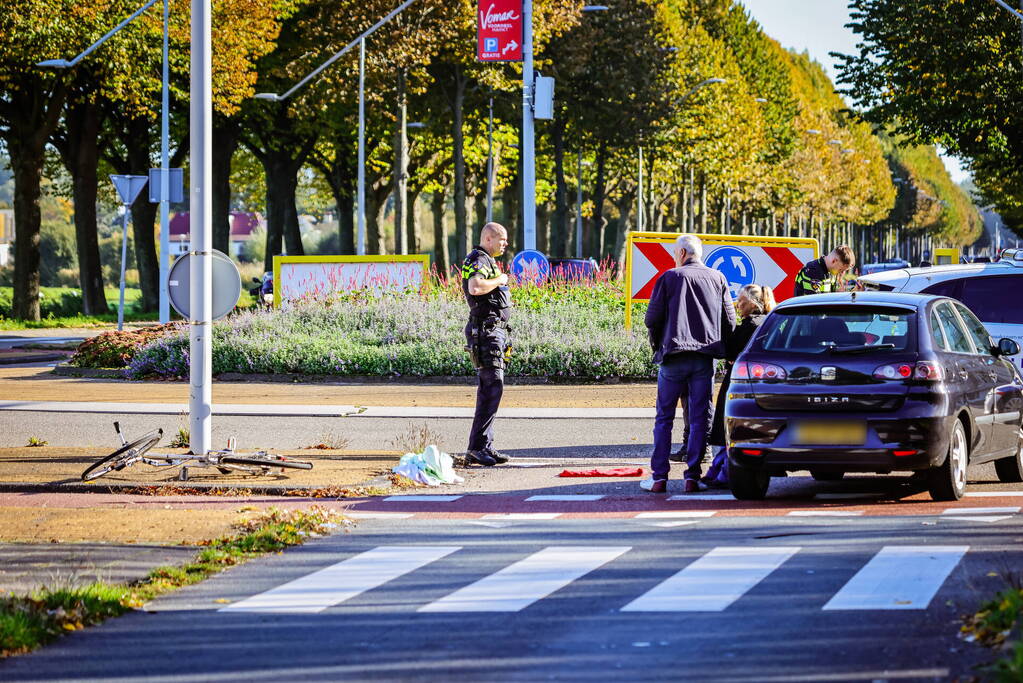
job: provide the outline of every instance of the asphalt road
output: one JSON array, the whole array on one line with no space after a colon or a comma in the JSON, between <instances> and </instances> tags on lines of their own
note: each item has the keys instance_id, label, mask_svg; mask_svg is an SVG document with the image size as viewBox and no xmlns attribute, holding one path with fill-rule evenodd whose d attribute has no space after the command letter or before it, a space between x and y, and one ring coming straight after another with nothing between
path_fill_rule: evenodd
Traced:
<instances>
[{"instance_id":1,"label":"asphalt road","mask_svg":"<svg viewBox=\"0 0 1023 683\"><path fill-rule=\"evenodd\" d=\"M464 452L471 423L469 418L433 418L427 419L355 417L265 417L213 416L213 445L225 444L229 437L237 437L238 448L248 450L263 448L292 449L307 447L337 437L348 441L348 449L397 450L396 442L412 427L428 426L438 445L449 452ZM652 419L579 419L515 419L499 417L495 424L495 446L514 455L544 457L551 455L629 457L648 457L652 442ZM187 415L127 415L95 413L0 411L0 447L23 447L30 437L40 438L55 446L113 446L118 443L112 424L117 419L128 437L162 427L168 436L189 425ZM678 424L678 437L682 434L682 420Z\"/></svg>"},{"instance_id":2,"label":"asphalt road","mask_svg":"<svg viewBox=\"0 0 1023 683\"><path fill-rule=\"evenodd\" d=\"M497 528L476 520L364 520L352 531L249 563L160 600L141 611L67 637L39 652L0 663L0 679L11 681L71 681L496 680L925 681L968 676L989 653L958 639L959 618L1003 586L1005 573L1023 560L1018 517L993 523L909 516L868 519L707 518L682 526L657 526L656 520L562 520L513 522Z\"/></svg>"}]
</instances>

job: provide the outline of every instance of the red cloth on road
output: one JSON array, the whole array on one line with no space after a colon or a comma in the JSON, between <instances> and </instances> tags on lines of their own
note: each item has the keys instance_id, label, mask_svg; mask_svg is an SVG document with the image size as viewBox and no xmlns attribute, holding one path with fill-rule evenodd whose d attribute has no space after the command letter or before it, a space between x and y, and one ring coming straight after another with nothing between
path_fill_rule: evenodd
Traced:
<instances>
[{"instance_id":1,"label":"red cloth on road","mask_svg":"<svg viewBox=\"0 0 1023 683\"><path fill-rule=\"evenodd\" d=\"M564 470L557 476L562 477L636 477L643 476L644 472L643 468L639 467L618 467L616 468L599 468L584 470Z\"/></svg>"}]
</instances>

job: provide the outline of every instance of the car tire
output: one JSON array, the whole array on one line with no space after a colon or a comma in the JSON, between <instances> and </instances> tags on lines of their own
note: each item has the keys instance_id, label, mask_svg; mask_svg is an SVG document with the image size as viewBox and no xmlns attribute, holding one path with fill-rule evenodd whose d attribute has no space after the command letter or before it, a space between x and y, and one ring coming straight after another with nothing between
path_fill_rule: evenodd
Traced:
<instances>
[{"instance_id":1,"label":"car tire","mask_svg":"<svg viewBox=\"0 0 1023 683\"><path fill-rule=\"evenodd\" d=\"M739 500L763 500L766 496L770 482L770 475L766 470L746 468L729 462L728 467L729 486L734 497Z\"/></svg>"},{"instance_id":2,"label":"car tire","mask_svg":"<svg viewBox=\"0 0 1023 683\"><path fill-rule=\"evenodd\" d=\"M969 461L969 445L964 424L958 419L954 422L949 442L949 450L944 462L939 466L931 468L928 472L928 489L933 500L938 501L955 501L961 499L965 492L966 484L966 471Z\"/></svg>"},{"instance_id":3,"label":"car tire","mask_svg":"<svg viewBox=\"0 0 1023 683\"><path fill-rule=\"evenodd\" d=\"M1014 456L997 460L994 463L997 476L1000 482L1005 483L1016 483L1023 482L1023 426L1020 427L1018 439L1017 450Z\"/></svg>"},{"instance_id":4,"label":"car tire","mask_svg":"<svg viewBox=\"0 0 1023 683\"><path fill-rule=\"evenodd\" d=\"M811 469L810 474L814 480L827 482L832 481L838 481L844 478L845 472L841 471L837 471L819 470Z\"/></svg>"}]
</instances>

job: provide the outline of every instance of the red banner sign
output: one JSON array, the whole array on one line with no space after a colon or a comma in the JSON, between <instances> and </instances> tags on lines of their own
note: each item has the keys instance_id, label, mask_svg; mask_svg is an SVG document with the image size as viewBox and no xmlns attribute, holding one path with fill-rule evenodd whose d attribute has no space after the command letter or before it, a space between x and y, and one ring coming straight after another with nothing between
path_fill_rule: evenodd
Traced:
<instances>
[{"instance_id":1,"label":"red banner sign","mask_svg":"<svg viewBox=\"0 0 1023 683\"><path fill-rule=\"evenodd\" d=\"M523 57L522 39L523 35L522 0L479 0L477 15L478 61L521 61Z\"/></svg>"}]
</instances>

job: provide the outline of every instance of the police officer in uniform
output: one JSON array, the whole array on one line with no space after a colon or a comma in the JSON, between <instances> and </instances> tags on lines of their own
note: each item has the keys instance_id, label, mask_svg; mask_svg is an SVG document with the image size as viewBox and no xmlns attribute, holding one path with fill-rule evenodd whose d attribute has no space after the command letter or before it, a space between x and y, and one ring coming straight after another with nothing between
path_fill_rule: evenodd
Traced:
<instances>
[{"instance_id":1,"label":"police officer in uniform","mask_svg":"<svg viewBox=\"0 0 1023 683\"><path fill-rule=\"evenodd\" d=\"M469 308L469 321L465 329L467 347L478 374L478 385L476 407L466 457L468 462L489 466L506 463L509 458L493 448L493 424L503 392L504 369L510 349L508 321L510 317L511 303L507 275L501 272L495 259L503 254L508 244L507 230L498 223L488 223L482 229L479 244L467 256L462 267L462 286Z\"/></svg>"},{"instance_id":2,"label":"police officer in uniform","mask_svg":"<svg viewBox=\"0 0 1023 683\"><path fill-rule=\"evenodd\" d=\"M805 264L796 277L794 291L795 296L843 291L842 280L845 273L855 266L855 255L849 246L844 245L838 247L825 257L818 258Z\"/></svg>"}]
</instances>

